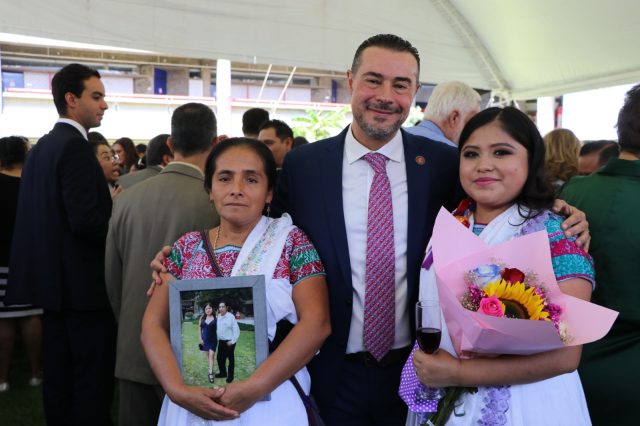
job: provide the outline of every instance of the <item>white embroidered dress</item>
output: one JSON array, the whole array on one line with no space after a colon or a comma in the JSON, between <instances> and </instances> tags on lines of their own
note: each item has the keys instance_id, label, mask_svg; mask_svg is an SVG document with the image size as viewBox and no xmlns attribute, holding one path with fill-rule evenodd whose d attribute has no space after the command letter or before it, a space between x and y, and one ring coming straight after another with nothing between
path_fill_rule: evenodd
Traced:
<instances>
[{"instance_id":1,"label":"white embroidered dress","mask_svg":"<svg viewBox=\"0 0 640 426\"><path fill-rule=\"evenodd\" d=\"M211 426L215 425L236 426L247 426L251 425L270 426L297 425L306 426L308 422L305 408L299 395L290 381L287 380L271 392L270 401L258 402L242 414L239 418L225 421L205 420L174 403L166 395L164 400L157 425ZM288 214L279 219L262 218L247 238L239 254L232 271L231 276L263 275L271 278L282 253L287 237L294 227ZM277 322L286 318L293 324L297 323L297 316L292 297L292 286L288 279L266 279L266 287L268 334L270 340L274 339ZM305 393L310 394L310 379L307 369L303 368L296 373L296 377ZM182 278L189 278L188 273Z\"/></svg>"},{"instance_id":2,"label":"white embroidered dress","mask_svg":"<svg viewBox=\"0 0 640 426\"><path fill-rule=\"evenodd\" d=\"M586 401L577 370L573 372L526 384L491 387L478 387L478 392L474 394L465 394L461 399L463 404L457 411L459 416L452 414L446 424L448 426L468 426L473 425L496 426L500 425L519 426L541 425L558 426L572 425L579 426L591 425ZM541 215L524 223L518 212L518 207L514 205L490 222L478 236L491 246L502 243L517 237L525 226L531 226L531 221L542 221L546 215ZM429 269L421 268L419 298L439 299L434 268ZM440 348L455 356L455 352L444 317L441 313L442 337ZM409 411L406 426L413 426L417 424L415 413ZM540 223L541 228L536 230L544 230L544 223ZM473 217L471 217L471 227L473 227Z\"/></svg>"}]
</instances>

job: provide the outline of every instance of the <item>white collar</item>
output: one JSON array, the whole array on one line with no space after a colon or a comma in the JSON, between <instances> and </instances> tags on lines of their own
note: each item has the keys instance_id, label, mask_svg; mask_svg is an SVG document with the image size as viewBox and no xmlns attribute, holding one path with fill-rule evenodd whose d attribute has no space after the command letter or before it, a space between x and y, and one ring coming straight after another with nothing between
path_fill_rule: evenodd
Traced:
<instances>
[{"instance_id":1,"label":"white collar","mask_svg":"<svg viewBox=\"0 0 640 426\"><path fill-rule=\"evenodd\" d=\"M68 124L72 126L78 130L83 136L85 140L88 140L88 137L86 129L81 125L77 122L71 119L67 118L60 117L57 121L57 123L63 123Z\"/></svg>"},{"instance_id":2,"label":"white collar","mask_svg":"<svg viewBox=\"0 0 640 426\"><path fill-rule=\"evenodd\" d=\"M352 164L353 163L372 151L357 141L352 132L351 126L350 125L345 138L345 151L348 164ZM402 162L403 156L402 134L399 130L392 139L375 152L385 155L390 160L396 162Z\"/></svg>"}]
</instances>

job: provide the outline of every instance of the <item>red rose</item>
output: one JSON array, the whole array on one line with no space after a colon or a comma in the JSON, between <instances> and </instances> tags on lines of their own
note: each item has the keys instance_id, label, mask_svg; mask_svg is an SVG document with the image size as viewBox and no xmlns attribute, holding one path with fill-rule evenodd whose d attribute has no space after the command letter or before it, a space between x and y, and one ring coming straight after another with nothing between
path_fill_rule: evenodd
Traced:
<instances>
[{"instance_id":1,"label":"red rose","mask_svg":"<svg viewBox=\"0 0 640 426\"><path fill-rule=\"evenodd\" d=\"M505 268L501 274L502 279L510 283L514 284L517 282L524 283L525 276L523 272L516 268Z\"/></svg>"}]
</instances>

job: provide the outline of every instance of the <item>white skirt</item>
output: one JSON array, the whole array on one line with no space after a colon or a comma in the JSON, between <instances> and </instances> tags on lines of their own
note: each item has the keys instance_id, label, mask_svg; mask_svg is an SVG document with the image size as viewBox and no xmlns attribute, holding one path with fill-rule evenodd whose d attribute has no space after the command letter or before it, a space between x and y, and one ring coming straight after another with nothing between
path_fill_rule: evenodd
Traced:
<instances>
[{"instance_id":1,"label":"white skirt","mask_svg":"<svg viewBox=\"0 0 640 426\"><path fill-rule=\"evenodd\" d=\"M258 402L240 415L237 419L221 421L203 419L174 403L166 395L164 400L158 422L158 426L215 426L219 425L230 426L251 426L255 425L266 426L281 426L285 425L308 426L306 410L300 396L291 382L287 380L272 392L269 401ZM308 371L304 368L295 375L306 395L310 390L310 380Z\"/></svg>"},{"instance_id":2,"label":"white skirt","mask_svg":"<svg viewBox=\"0 0 640 426\"><path fill-rule=\"evenodd\" d=\"M584 394L578 373L574 372L557 376L529 384L507 386L509 397L505 400L509 405L500 407L501 403L491 404L491 388L480 387L476 394L465 394L462 399L463 405L456 409L458 416L452 414L448 421L446 426L462 426L483 424L492 425L526 426L541 424L548 426L587 426L591 424ZM407 426L413 426L417 425L415 414L410 412L407 421ZM480 424L481 419L486 421Z\"/></svg>"}]
</instances>

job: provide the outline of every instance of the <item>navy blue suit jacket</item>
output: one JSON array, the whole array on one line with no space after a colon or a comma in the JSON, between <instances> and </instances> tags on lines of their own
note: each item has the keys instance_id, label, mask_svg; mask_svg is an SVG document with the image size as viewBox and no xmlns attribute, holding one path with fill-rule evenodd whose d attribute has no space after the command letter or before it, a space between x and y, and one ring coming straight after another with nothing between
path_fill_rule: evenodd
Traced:
<instances>
[{"instance_id":1,"label":"navy blue suit jacket","mask_svg":"<svg viewBox=\"0 0 640 426\"><path fill-rule=\"evenodd\" d=\"M22 174L16 221L11 251L10 272L5 303L30 303L55 311L67 309L76 310L110 309L106 292L104 274L105 243L112 203L106 180L92 148L77 129L67 123L57 123L49 133L41 138L30 152Z\"/></svg>"},{"instance_id":2,"label":"navy blue suit jacket","mask_svg":"<svg viewBox=\"0 0 640 426\"><path fill-rule=\"evenodd\" d=\"M329 292L332 333L310 365L312 377L312 393L322 408L331 404L335 387L340 385L339 373L345 356L352 312L352 290L351 269L343 209L350 208L342 201L342 172L345 137L349 127L337 136L300 147L288 153L278 180L274 202L278 209L289 213L297 226L307 233L317 250L326 269ZM441 206L452 207L457 190L458 174L458 151L444 144L413 135L401 130L402 134L407 176L408 196L407 274L411 332L414 336L414 306L418 296L419 269L432 229L435 218Z\"/></svg>"}]
</instances>

